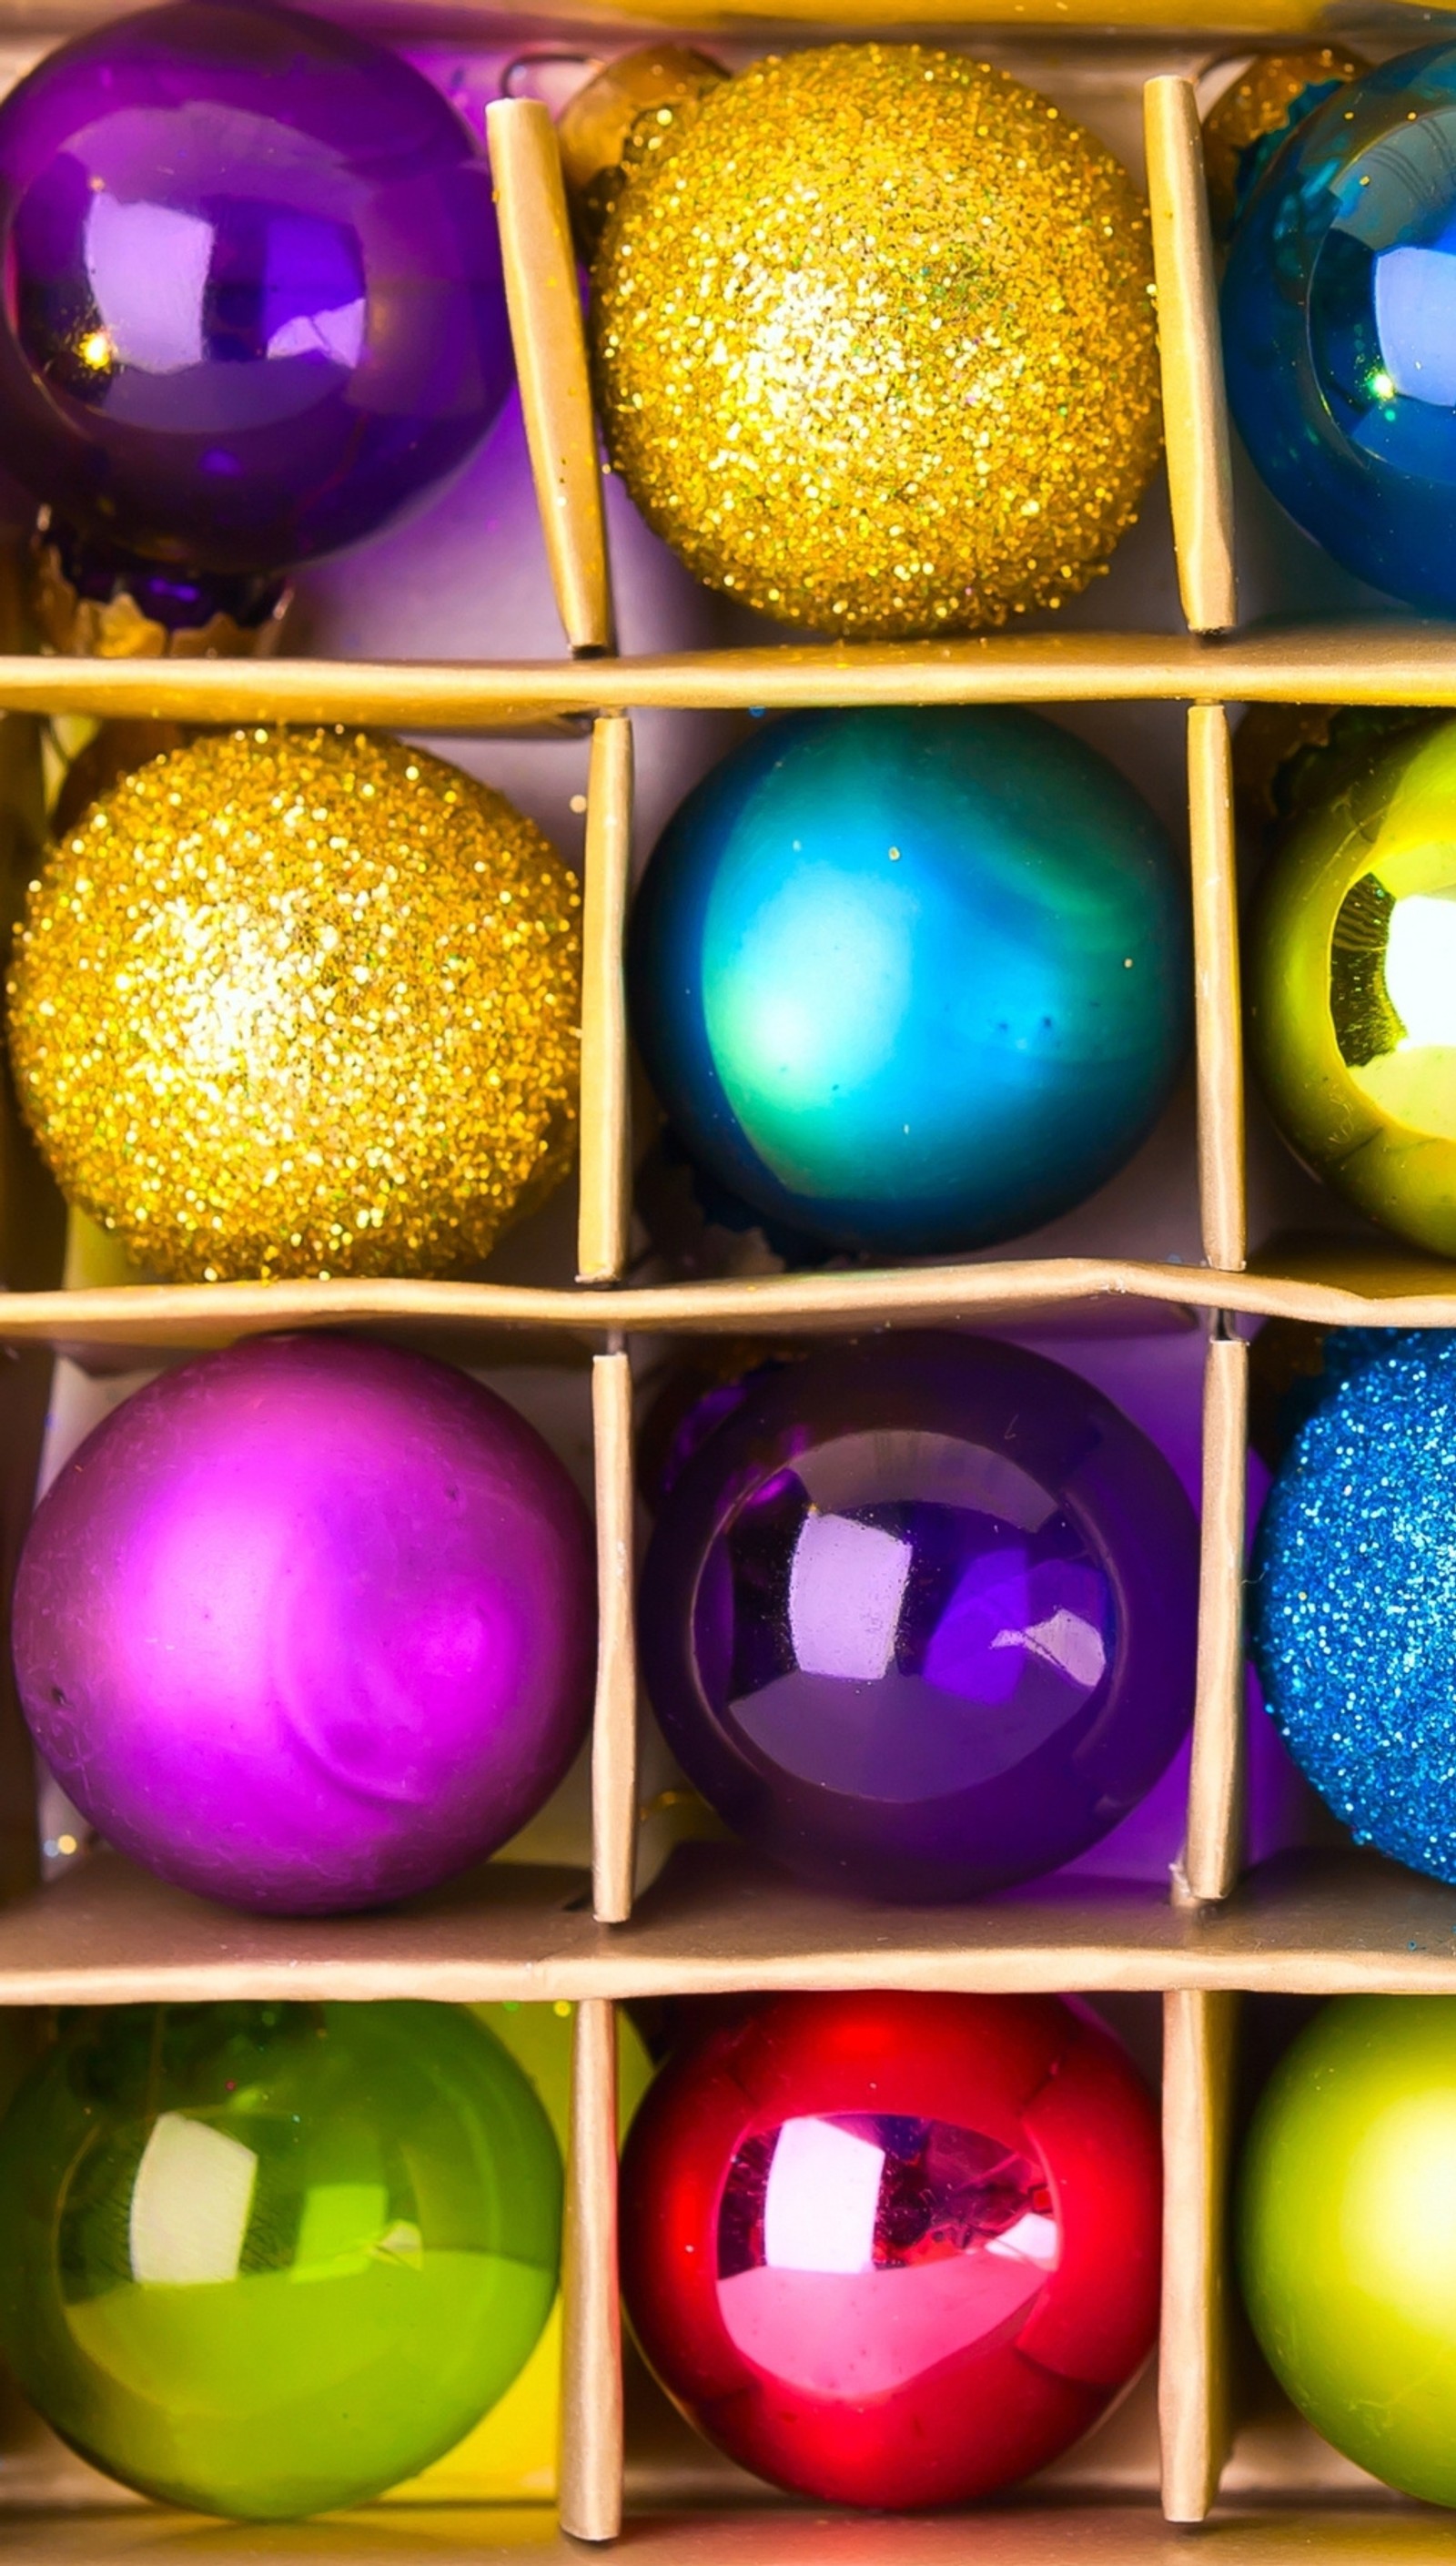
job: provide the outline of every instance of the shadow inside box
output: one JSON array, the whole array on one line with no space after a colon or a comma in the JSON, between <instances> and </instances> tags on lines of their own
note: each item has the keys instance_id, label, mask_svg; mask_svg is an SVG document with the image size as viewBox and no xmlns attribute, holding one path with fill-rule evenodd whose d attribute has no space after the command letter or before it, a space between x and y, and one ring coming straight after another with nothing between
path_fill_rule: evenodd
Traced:
<instances>
[{"instance_id":1,"label":"shadow inside box","mask_svg":"<svg viewBox=\"0 0 1456 2566\"><path fill-rule=\"evenodd\" d=\"M1171 2566L1188 2557L1190 2531L1163 2521L1153 2501L1059 2502L1041 2493L956 2514L886 2516L789 2508L779 2499L705 2510L634 2509L623 2524L616 2550L653 2566L962 2566L970 2541L981 2566ZM16 2566L188 2557L268 2561L268 2566L424 2555L488 2566L522 2554L562 2561L583 2558L583 2548L560 2530L550 2508L388 2506L302 2523L225 2524L128 2504L111 2510L17 2511L4 2522L5 2554ZM1212 2543L1222 2566L1274 2566L1317 2549L1323 2566L1418 2566L1450 2556L1450 2515L1385 2499L1331 2507L1220 2508L1196 2533L1199 2544Z\"/></svg>"},{"instance_id":2,"label":"shadow inside box","mask_svg":"<svg viewBox=\"0 0 1456 2566\"><path fill-rule=\"evenodd\" d=\"M720 1936L720 1947L759 1952L766 1959L816 1944L842 1946L848 1955L859 1949L1044 1941L1054 1949L1099 1922L1111 1936L1154 1924L1170 1912L1166 1884L1058 1876L949 1905L906 1905L810 1885L733 1842L706 1840L678 1844L651 1885L636 1900L630 1924L614 1933L658 1940L671 1936L708 1957L708 1935Z\"/></svg>"},{"instance_id":3,"label":"shadow inside box","mask_svg":"<svg viewBox=\"0 0 1456 2566\"><path fill-rule=\"evenodd\" d=\"M1225 1906L1201 1911L1205 1928L1214 1933L1223 1922L1243 1934L1263 1934L1282 1948L1328 1954L1334 1979L1342 1960L1376 1960L1386 1953L1397 1970L1411 1958L1438 1960L1456 1981L1456 1886L1411 1870L1346 1838L1341 1843L1288 1848L1248 1871Z\"/></svg>"},{"instance_id":4,"label":"shadow inside box","mask_svg":"<svg viewBox=\"0 0 1456 2566\"><path fill-rule=\"evenodd\" d=\"M1188 2557L1190 2539L1214 2543L1221 2566L1285 2566L1290 2557L1318 2553L1322 2566L1418 2566L1450 2555L1451 2516L1423 2507L1397 2507L1393 2497L1333 2508L1298 2505L1220 2510L1194 2530L1164 2521L1154 2499L1060 2502L1039 2490L957 2514L885 2516L734 2506L710 2513L645 2513L627 2517L618 2545L633 2557L676 2566L961 2566L969 2551L988 2566L1169 2566Z\"/></svg>"},{"instance_id":5,"label":"shadow inside box","mask_svg":"<svg viewBox=\"0 0 1456 2566\"><path fill-rule=\"evenodd\" d=\"M702 1843L678 1847L624 1927L602 1928L596 1951L626 1994L669 1984L675 1971L684 1990L794 1986L815 1970L822 1984L870 1986L882 1982L1038 1989L1202 1986L1294 1993L1456 1990L1456 1890L1351 1845L1292 1849L1259 1864L1221 1904L1175 1905L1162 1884L1062 1877L952 1907L894 1906L811 1889L733 1845Z\"/></svg>"},{"instance_id":6,"label":"shadow inside box","mask_svg":"<svg viewBox=\"0 0 1456 2566\"><path fill-rule=\"evenodd\" d=\"M9 2566L44 2560L51 2566L117 2561L190 2557L234 2561L268 2561L268 2566L326 2566L428 2556L485 2566L520 2555L579 2558L582 2552L561 2534L550 2506L379 2505L340 2514L290 2522L228 2522L163 2507L122 2495L114 2505L40 2507L0 2505L0 2542Z\"/></svg>"}]
</instances>

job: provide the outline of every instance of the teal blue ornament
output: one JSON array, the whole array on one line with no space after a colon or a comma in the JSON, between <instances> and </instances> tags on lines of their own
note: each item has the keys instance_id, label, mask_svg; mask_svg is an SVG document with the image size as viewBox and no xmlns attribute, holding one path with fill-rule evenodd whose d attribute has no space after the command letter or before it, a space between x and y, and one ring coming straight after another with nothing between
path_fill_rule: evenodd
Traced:
<instances>
[{"instance_id":1,"label":"teal blue ornament","mask_svg":"<svg viewBox=\"0 0 1456 2566\"><path fill-rule=\"evenodd\" d=\"M949 707L799 713L765 726L721 762L681 805L656 848L635 905L628 958L635 1041L669 1121L700 1167L774 1223L842 1247L914 1254L993 1244L1032 1230L1092 1194L1125 1162L1158 1119L1187 1049L1192 1006L1186 882L1165 834L1139 794L1096 752L1051 722L1020 710Z\"/></svg>"},{"instance_id":2,"label":"teal blue ornament","mask_svg":"<svg viewBox=\"0 0 1456 2566\"><path fill-rule=\"evenodd\" d=\"M1424 612L1456 614L1456 350L1451 323L1456 282L1456 44L1446 41L1392 58L1356 80L1332 88L1258 170L1235 226L1221 299L1224 363L1232 414L1258 472L1295 521L1349 573Z\"/></svg>"}]
</instances>

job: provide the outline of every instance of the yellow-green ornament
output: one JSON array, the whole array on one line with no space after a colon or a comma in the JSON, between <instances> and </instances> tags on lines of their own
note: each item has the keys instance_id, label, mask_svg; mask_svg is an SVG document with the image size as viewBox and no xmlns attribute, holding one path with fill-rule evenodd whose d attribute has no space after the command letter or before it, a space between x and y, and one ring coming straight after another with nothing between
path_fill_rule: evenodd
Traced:
<instances>
[{"instance_id":1,"label":"yellow-green ornament","mask_svg":"<svg viewBox=\"0 0 1456 2566\"><path fill-rule=\"evenodd\" d=\"M1147 210L1120 164L1054 106L983 63L917 45L844 44L762 61L735 78L683 89L641 109L622 143L620 187L596 189L606 219L593 268L592 331L597 385L612 463L647 521L704 583L782 621L851 638L928 636L1000 626L1012 615L1060 605L1086 587L1133 519L1161 443Z\"/></svg>"},{"instance_id":2,"label":"yellow-green ornament","mask_svg":"<svg viewBox=\"0 0 1456 2566\"><path fill-rule=\"evenodd\" d=\"M1312 803L1274 861L1252 925L1248 960L1250 1033L1254 1060L1277 1120L1297 1154L1358 1209L1419 1247L1456 1257L1456 719L1445 719L1338 766L1322 800Z\"/></svg>"},{"instance_id":3,"label":"yellow-green ornament","mask_svg":"<svg viewBox=\"0 0 1456 2566\"><path fill-rule=\"evenodd\" d=\"M447 1274L484 1258L503 1226L560 1179L574 1152L579 1061L580 891L542 832L502 796L438 759L373 733L261 729L203 736L124 777L52 850L30 894L8 983L10 1052L21 1104L64 1192L161 1280Z\"/></svg>"}]
</instances>

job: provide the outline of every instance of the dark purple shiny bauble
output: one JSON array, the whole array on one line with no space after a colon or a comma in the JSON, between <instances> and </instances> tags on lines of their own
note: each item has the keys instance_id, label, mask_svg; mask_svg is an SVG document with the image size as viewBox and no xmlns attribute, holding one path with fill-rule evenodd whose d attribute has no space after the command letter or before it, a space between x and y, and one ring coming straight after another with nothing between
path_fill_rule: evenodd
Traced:
<instances>
[{"instance_id":1,"label":"dark purple shiny bauble","mask_svg":"<svg viewBox=\"0 0 1456 2566\"><path fill-rule=\"evenodd\" d=\"M493 423L513 377L491 178L464 126L427 80L394 55L335 25L257 0L180 0L95 30L48 57L0 106L0 213L6 271L0 343L0 447L8 469L72 525L147 557L231 574L273 571L354 543L383 525L462 462Z\"/></svg>"},{"instance_id":2,"label":"dark purple shiny bauble","mask_svg":"<svg viewBox=\"0 0 1456 2566\"><path fill-rule=\"evenodd\" d=\"M1193 1511L1169 1463L1115 1407L1076 1374L1021 1349L967 1337L924 1334L848 1345L761 1376L736 1411L702 1442L665 1495L641 1582L641 1657L648 1692L671 1749L712 1806L750 1843L811 1882L905 1902L959 1899L1035 1877L1074 1859L1117 1824L1157 1780L1187 1730L1193 1701L1199 1543Z\"/></svg>"}]
</instances>

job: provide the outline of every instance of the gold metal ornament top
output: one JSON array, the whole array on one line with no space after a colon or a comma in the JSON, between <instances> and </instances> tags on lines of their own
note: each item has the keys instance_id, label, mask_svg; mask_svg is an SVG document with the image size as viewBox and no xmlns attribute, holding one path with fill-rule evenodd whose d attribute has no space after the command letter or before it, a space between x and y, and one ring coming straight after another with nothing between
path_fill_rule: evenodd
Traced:
<instances>
[{"instance_id":1,"label":"gold metal ornament top","mask_svg":"<svg viewBox=\"0 0 1456 2566\"><path fill-rule=\"evenodd\" d=\"M99 658L271 656L278 647L292 593L284 589L271 613L253 626L218 611L204 625L172 629L144 613L123 585L105 601L81 596L68 575L61 549L41 528L31 546L30 606L43 646L62 655Z\"/></svg>"},{"instance_id":2,"label":"gold metal ornament top","mask_svg":"<svg viewBox=\"0 0 1456 2566\"><path fill-rule=\"evenodd\" d=\"M1250 937L1249 1010L1254 1058L1276 1117L1298 1154L1357 1208L1418 1246L1456 1257L1456 718L1382 744L1355 766L1345 765L1325 803L1296 826L1268 876Z\"/></svg>"},{"instance_id":3,"label":"gold metal ornament top","mask_svg":"<svg viewBox=\"0 0 1456 2566\"><path fill-rule=\"evenodd\" d=\"M542 832L500 795L437 759L372 733L260 729L203 735L121 779L52 851L30 893L8 984L10 1053L23 1109L65 1193L161 1280L451 1273L481 1260L504 1225L559 1180L574 1154L579 1066L580 893Z\"/></svg>"},{"instance_id":4,"label":"gold metal ornament top","mask_svg":"<svg viewBox=\"0 0 1456 2566\"><path fill-rule=\"evenodd\" d=\"M1268 136L1280 136L1291 128L1293 107L1312 89L1323 90L1360 77L1370 67L1363 58L1340 47L1312 46L1292 51L1257 55L1244 73L1223 92L1203 122L1204 157L1212 225L1216 236L1224 240L1233 227L1239 205L1241 173L1245 155Z\"/></svg>"},{"instance_id":5,"label":"gold metal ornament top","mask_svg":"<svg viewBox=\"0 0 1456 2566\"><path fill-rule=\"evenodd\" d=\"M1118 162L1055 107L984 64L916 45L859 44L767 59L666 115L655 150L638 155L610 210L593 273L592 328L597 382L611 460L641 512L703 582L779 620L838 636L897 638L977 630L1075 596L1100 568L1134 516L1161 442L1147 210Z\"/></svg>"},{"instance_id":6,"label":"gold metal ornament top","mask_svg":"<svg viewBox=\"0 0 1456 2566\"><path fill-rule=\"evenodd\" d=\"M661 45L633 51L608 64L576 94L558 120L557 130L566 187L579 242L588 258L595 256L607 216L631 169L650 157L694 102L729 76L721 65L687 47Z\"/></svg>"}]
</instances>

